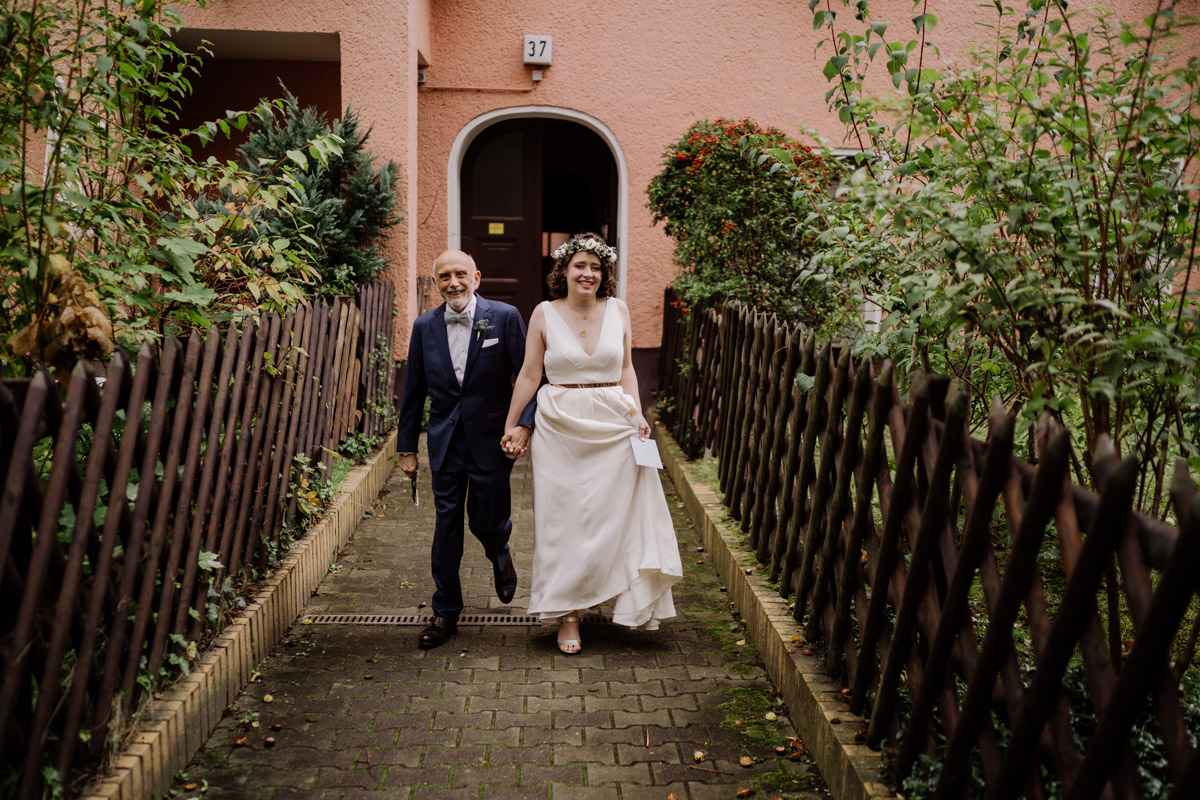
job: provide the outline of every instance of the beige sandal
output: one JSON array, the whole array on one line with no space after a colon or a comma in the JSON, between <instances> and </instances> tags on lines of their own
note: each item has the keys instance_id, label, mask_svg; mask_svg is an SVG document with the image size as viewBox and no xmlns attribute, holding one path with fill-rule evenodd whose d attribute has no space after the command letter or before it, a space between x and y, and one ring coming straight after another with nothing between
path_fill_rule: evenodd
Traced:
<instances>
[{"instance_id":1,"label":"beige sandal","mask_svg":"<svg viewBox=\"0 0 1200 800\"><path fill-rule=\"evenodd\" d=\"M557 645L559 650L565 654L572 655L581 653L582 645L581 639L557 639ZM566 615L560 618L560 631L562 623L574 622L578 625L580 620L578 615Z\"/></svg>"}]
</instances>

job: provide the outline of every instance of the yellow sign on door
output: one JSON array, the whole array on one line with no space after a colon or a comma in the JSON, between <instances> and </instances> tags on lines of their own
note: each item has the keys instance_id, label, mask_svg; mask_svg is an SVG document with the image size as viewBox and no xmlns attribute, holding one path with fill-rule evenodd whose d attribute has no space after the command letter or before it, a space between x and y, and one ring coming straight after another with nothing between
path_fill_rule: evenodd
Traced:
<instances>
[{"instance_id":1,"label":"yellow sign on door","mask_svg":"<svg viewBox=\"0 0 1200 800\"><path fill-rule=\"evenodd\" d=\"M492 222L488 224L488 235L503 235L505 231L505 224L502 222Z\"/></svg>"}]
</instances>

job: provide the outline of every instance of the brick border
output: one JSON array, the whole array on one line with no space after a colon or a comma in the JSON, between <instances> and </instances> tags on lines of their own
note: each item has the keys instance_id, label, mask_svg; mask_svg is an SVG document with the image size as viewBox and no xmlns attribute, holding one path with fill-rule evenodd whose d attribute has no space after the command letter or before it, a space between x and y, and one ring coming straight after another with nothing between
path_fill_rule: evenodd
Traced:
<instances>
[{"instance_id":1,"label":"brick border","mask_svg":"<svg viewBox=\"0 0 1200 800\"><path fill-rule=\"evenodd\" d=\"M329 512L295 544L273 574L262 582L242 612L205 648L192 672L155 697L144 712L137 732L113 761L105 775L85 793L86 800L141 800L152 795L167 795L175 772L187 766L195 753L219 723L227 705L233 701L247 683L257 664L264 659L299 615L338 552L345 547L362 517L363 509L371 505L388 480L395 465L395 432L387 436L373 460L350 471Z\"/></svg>"},{"instance_id":2,"label":"brick border","mask_svg":"<svg viewBox=\"0 0 1200 800\"><path fill-rule=\"evenodd\" d=\"M666 469L721 578L747 626L751 638L765 663L767 674L786 704L792 721L816 762L832 796L844 800L878 800L897 798L879 778L881 754L854 740L854 732L866 730L865 718L851 714L845 703L837 700L841 686L827 675L822 659L791 652L791 635L801 632L785 601L769 588L755 567L756 559L752 553L743 552L738 540L742 534L721 520L726 515L721 496L702 482L662 422L653 420L654 434Z\"/></svg>"}]
</instances>

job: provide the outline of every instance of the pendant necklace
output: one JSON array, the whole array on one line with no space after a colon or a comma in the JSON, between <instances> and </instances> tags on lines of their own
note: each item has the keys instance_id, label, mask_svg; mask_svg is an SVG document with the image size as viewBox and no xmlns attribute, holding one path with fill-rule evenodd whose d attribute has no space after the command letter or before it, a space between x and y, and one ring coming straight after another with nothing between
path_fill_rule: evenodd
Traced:
<instances>
[{"instance_id":1,"label":"pendant necklace","mask_svg":"<svg viewBox=\"0 0 1200 800\"><path fill-rule=\"evenodd\" d=\"M579 331L579 336L582 338L586 338L587 334L586 326L589 316L595 308L595 306L585 314L580 314L568 301L567 305L575 316L583 322L583 326Z\"/></svg>"}]
</instances>

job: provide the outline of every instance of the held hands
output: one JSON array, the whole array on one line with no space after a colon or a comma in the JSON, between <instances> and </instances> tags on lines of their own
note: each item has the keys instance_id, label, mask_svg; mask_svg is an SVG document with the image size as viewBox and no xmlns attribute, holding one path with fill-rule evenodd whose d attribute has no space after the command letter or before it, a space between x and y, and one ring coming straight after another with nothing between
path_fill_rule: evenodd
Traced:
<instances>
[{"instance_id":1,"label":"held hands","mask_svg":"<svg viewBox=\"0 0 1200 800\"><path fill-rule=\"evenodd\" d=\"M509 429L501 439L500 445L506 456L511 459L516 460L527 452L530 435L530 429L519 425Z\"/></svg>"},{"instance_id":2,"label":"held hands","mask_svg":"<svg viewBox=\"0 0 1200 800\"><path fill-rule=\"evenodd\" d=\"M650 427L644 416L639 412L637 419L638 433L639 439L644 441L649 438L651 432Z\"/></svg>"}]
</instances>

